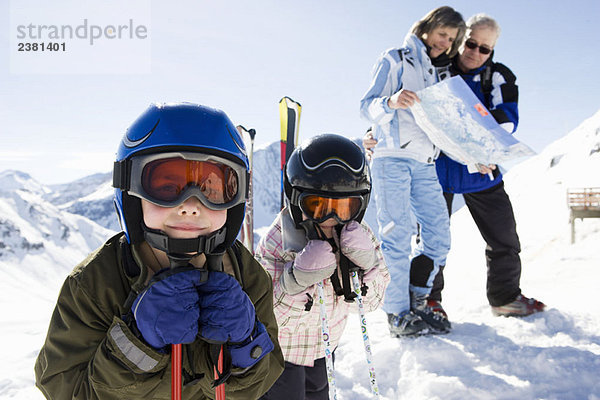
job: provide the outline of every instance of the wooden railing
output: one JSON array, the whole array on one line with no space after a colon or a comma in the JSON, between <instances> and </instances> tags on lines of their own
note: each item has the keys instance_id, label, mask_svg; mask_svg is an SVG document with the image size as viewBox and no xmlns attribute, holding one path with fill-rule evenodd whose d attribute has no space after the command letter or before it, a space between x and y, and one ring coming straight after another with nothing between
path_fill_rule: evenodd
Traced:
<instances>
[{"instance_id":1,"label":"wooden railing","mask_svg":"<svg viewBox=\"0 0 600 400\"><path fill-rule=\"evenodd\" d=\"M570 209L571 237L571 243L574 243L575 239L575 219L578 218L582 219L587 218L600 218L600 187L593 187L591 188L576 188L567 190L567 202Z\"/></svg>"}]
</instances>

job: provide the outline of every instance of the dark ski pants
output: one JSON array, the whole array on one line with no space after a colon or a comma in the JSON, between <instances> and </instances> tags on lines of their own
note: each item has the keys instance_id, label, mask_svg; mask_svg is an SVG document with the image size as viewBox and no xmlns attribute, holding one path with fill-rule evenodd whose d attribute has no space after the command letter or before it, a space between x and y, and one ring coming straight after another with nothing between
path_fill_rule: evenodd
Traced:
<instances>
[{"instance_id":1,"label":"dark ski pants","mask_svg":"<svg viewBox=\"0 0 600 400\"><path fill-rule=\"evenodd\" d=\"M521 292L520 288L521 262L519 255L520 251L520 244L516 229L516 224L511 202L504 188L504 181L491 188L478 192L463 194L465 202L481 234L487 245L485 251L487 267L487 296L490 306L501 306L513 301ZM434 281L433 288L429 298L441 301L441 292L444 286L443 275L443 269L440 270ZM453 193L444 193L448 208L449 214L451 214Z\"/></svg>"},{"instance_id":2,"label":"dark ski pants","mask_svg":"<svg viewBox=\"0 0 600 400\"><path fill-rule=\"evenodd\" d=\"M315 360L313 367L299 366L285 361L285 368L282 374L265 395L263 395L259 400L329 400L329 390L325 357Z\"/></svg>"}]
</instances>

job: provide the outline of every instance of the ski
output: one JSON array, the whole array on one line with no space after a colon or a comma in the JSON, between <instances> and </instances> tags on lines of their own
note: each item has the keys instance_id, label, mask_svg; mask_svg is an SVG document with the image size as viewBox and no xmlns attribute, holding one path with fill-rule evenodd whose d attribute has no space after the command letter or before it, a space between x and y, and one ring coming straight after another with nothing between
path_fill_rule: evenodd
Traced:
<instances>
[{"instance_id":1,"label":"ski","mask_svg":"<svg viewBox=\"0 0 600 400\"><path fill-rule=\"evenodd\" d=\"M245 214L241 232L241 241L250 252L254 255L254 234L253 229L254 225L253 216L253 187L252 183L253 179L253 154L254 140L256 133L255 129L252 128L248 130L243 125L238 125L236 128L243 138L247 148L250 173L249 178L248 199L246 203Z\"/></svg>"},{"instance_id":2,"label":"ski","mask_svg":"<svg viewBox=\"0 0 600 400\"><path fill-rule=\"evenodd\" d=\"M281 130L281 198L281 210L284 206L284 195L283 178L284 168L286 163L297 144L301 109L301 104L286 96L281 99L279 103L279 107Z\"/></svg>"}]
</instances>

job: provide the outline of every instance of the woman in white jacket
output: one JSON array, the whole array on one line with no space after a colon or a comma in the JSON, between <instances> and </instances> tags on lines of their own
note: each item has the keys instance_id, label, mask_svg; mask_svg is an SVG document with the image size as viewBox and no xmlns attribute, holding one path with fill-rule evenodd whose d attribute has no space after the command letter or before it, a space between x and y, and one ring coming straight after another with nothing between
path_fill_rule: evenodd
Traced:
<instances>
[{"instance_id":1,"label":"woman in white jacket","mask_svg":"<svg viewBox=\"0 0 600 400\"><path fill-rule=\"evenodd\" d=\"M372 164L373 191L375 195L379 233L385 257L392 279L386 291L383 308L388 315L389 328L392 336L401 336L421 334L429 332L447 332L450 328L449 322L440 314L433 313L427 306L426 300L439 267L444 264L450 245L449 220L441 188L437 178L434 162L440 152L416 123L409 106L420 100L415 92L439 81L437 65L448 64L448 58L456 54L465 31L465 23L460 13L446 6L431 11L413 26L402 48L386 50L376 63L372 83L361 101L361 115L373 125L373 137L378 141ZM431 272L427 281L409 287L410 263L426 262ZM421 241L411 260L411 238L414 231L412 212L421 228Z\"/></svg>"}]
</instances>

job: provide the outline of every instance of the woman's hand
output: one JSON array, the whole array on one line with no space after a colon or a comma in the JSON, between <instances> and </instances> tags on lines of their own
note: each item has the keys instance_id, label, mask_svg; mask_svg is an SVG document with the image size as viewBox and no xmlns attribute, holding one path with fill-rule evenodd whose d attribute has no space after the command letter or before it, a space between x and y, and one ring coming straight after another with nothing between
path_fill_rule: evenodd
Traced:
<instances>
[{"instance_id":1,"label":"woman's hand","mask_svg":"<svg viewBox=\"0 0 600 400\"><path fill-rule=\"evenodd\" d=\"M371 130L369 129L362 139L362 143L367 159L370 160L373 154L377 141L373 136Z\"/></svg>"},{"instance_id":2,"label":"woman's hand","mask_svg":"<svg viewBox=\"0 0 600 400\"><path fill-rule=\"evenodd\" d=\"M420 100L416 93L412 91L404 89L397 92L388 99L388 106L392 109L406 109L413 105L416 102L420 102Z\"/></svg>"}]
</instances>

